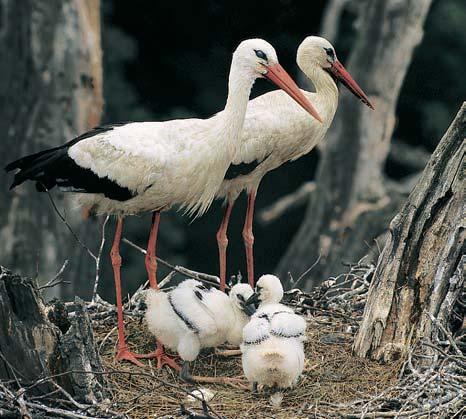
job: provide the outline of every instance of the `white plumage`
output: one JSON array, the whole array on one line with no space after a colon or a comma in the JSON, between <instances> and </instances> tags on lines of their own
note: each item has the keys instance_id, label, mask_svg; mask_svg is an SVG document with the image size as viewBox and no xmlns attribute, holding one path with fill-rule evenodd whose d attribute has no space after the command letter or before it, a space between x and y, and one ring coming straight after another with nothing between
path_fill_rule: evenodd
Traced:
<instances>
[{"instance_id":1,"label":"white plumage","mask_svg":"<svg viewBox=\"0 0 466 419\"><path fill-rule=\"evenodd\" d=\"M147 294L147 306L146 319L149 330L156 336L159 341L172 350L177 352L184 361L194 361L202 348L216 347L226 342L238 346L242 337L242 330L249 318L244 312L244 303L254 292L248 284L238 284L232 287L229 296L215 289L206 289L201 282L192 279L184 281L169 293L158 290L149 290Z\"/></svg>"},{"instance_id":2,"label":"white plumage","mask_svg":"<svg viewBox=\"0 0 466 419\"><path fill-rule=\"evenodd\" d=\"M227 206L224 219L217 234L220 257L220 276L223 282L226 276L226 264L227 228L232 207L241 192L245 190L249 196L247 213L243 233L247 253L248 281L253 287L254 278L252 246L254 241L252 230L252 221L256 192L263 177L270 171L289 161L293 161L310 152L324 137L331 124L338 105L338 88L333 78L338 78L358 97L369 106L372 107L368 99L337 59L332 45L323 38L311 36L306 38L299 46L297 54L297 64L314 85L316 93L301 90L302 92L315 107L322 119L322 123L308 117L304 111L278 90L260 96L250 101L248 106L238 151L232 161L237 167L229 178L224 180L215 197L225 199Z\"/></svg>"},{"instance_id":3,"label":"white plumage","mask_svg":"<svg viewBox=\"0 0 466 419\"><path fill-rule=\"evenodd\" d=\"M227 102L224 111L209 119L190 119L161 122L144 122L110 125L89 131L61 146L46 150L19 159L7 165L6 170L17 170L11 189L28 180L35 181L38 191L46 191L56 186L76 194L80 205L95 213L116 214L118 218L111 255L117 294L117 306L119 341L116 358L143 365L136 359L141 356L131 352L125 342L121 290L120 269L122 261L119 251L124 216L149 211L153 212L152 222L145 262L151 288L157 289L156 273L157 269L155 250L160 219L160 212L177 204L192 216L202 215L209 207L232 160L238 151L241 131L252 85L257 78L265 77L287 92L310 113L318 117L314 109L279 63L274 48L263 39L250 39L240 43L233 55L229 77ZM167 359L159 346L155 354L160 368Z\"/></svg>"},{"instance_id":4,"label":"white plumage","mask_svg":"<svg viewBox=\"0 0 466 419\"><path fill-rule=\"evenodd\" d=\"M260 304L259 308L243 330L243 341L241 345L243 370L247 379L255 385L276 386L280 388L286 388L295 385L303 370L305 357L303 343L305 339L306 321L300 316L295 314L292 309L279 303L283 295L283 289L278 278L272 275L265 275L259 279L255 296L259 297ZM249 301L254 300L253 296Z\"/></svg>"}]
</instances>

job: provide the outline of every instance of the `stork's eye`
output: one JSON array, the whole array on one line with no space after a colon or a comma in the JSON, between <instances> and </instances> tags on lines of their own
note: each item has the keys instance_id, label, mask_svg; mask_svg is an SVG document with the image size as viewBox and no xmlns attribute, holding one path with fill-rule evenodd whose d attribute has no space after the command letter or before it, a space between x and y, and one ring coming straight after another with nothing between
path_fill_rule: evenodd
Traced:
<instances>
[{"instance_id":1,"label":"stork's eye","mask_svg":"<svg viewBox=\"0 0 466 419\"><path fill-rule=\"evenodd\" d=\"M264 60L264 61L268 61L267 55L261 50L254 50L257 57Z\"/></svg>"},{"instance_id":2,"label":"stork's eye","mask_svg":"<svg viewBox=\"0 0 466 419\"><path fill-rule=\"evenodd\" d=\"M238 294L237 293L237 297L240 301L244 302L245 300L243 296L244 295Z\"/></svg>"},{"instance_id":3,"label":"stork's eye","mask_svg":"<svg viewBox=\"0 0 466 419\"><path fill-rule=\"evenodd\" d=\"M335 58L335 54L333 49L331 48L324 48L324 50L325 50L328 57L329 58L333 61Z\"/></svg>"}]
</instances>

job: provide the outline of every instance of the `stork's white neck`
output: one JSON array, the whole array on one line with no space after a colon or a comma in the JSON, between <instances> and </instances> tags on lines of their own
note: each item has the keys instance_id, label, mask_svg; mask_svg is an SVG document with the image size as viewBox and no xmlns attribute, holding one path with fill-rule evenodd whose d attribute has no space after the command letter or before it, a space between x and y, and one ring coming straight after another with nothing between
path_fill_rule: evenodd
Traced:
<instances>
[{"instance_id":1,"label":"stork's white neck","mask_svg":"<svg viewBox=\"0 0 466 419\"><path fill-rule=\"evenodd\" d=\"M228 152L229 158L233 158L237 151L240 145L240 136L243 126L247 107L251 90L257 76L249 70L239 65L233 57L229 78L228 89L228 96L225 108L221 115L220 125L221 133L219 137L222 144Z\"/></svg>"},{"instance_id":2,"label":"stork's white neck","mask_svg":"<svg viewBox=\"0 0 466 419\"><path fill-rule=\"evenodd\" d=\"M318 109L320 114L323 119L325 125L329 125L332 121L338 105L338 95L339 93L337 85L330 74L319 66L313 66L306 69L301 69L312 82L316 90L314 98L320 104Z\"/></svg>"}]
</instances>

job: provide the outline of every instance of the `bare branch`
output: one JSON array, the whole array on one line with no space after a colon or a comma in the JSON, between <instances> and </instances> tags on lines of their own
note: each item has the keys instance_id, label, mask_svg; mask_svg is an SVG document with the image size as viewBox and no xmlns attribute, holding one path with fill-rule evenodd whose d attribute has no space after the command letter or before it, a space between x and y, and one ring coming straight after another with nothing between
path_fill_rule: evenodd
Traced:
<instances>
[{"instance_id":1,"label":"bare branch","mask_svg":"<svg viewBox=\"0 0 466 419\"><path fill-rule=\"evenodd\" d=\"M96 302L95 301L97 295L97 291L99 283L100 271L100 265L101 257L105 242L106 239L105 234L105 228L110 216L108 215L107 215L102 224L101 240L97 257L95 259L96 268L96 272L93 290L92 297L92 302Z\"/></svg>"},{"instance_id":2,"label":"bare branch","mask_svg":"<svg viewBox=\"0 0 466 419\"><path fill-rule=\"evenodd\" d=\"M65 260L65 261L60 269L54 277L44 285L38 287L39 291L46 288L50 288L62 283L69 284L69 282L62 279L60 281L59 279L68 265L69 261L70 260Z\"/></svg>"},{"instance_id":3,"label":"bare branch","mask_svg":"<svg viewBox=\"0 0 466 419\"><path fill-rule=\"evenodd\" d=\"M92 251L83 243L70 225L67 221L65 217L58 209L55 203L49 190L47 188L46 191L51 204L54 210L58 216L68 229L74 238L78 243L95 261L96 257Z\"/></svg>"},{"instance_id":4,"label":"bare branch","mask_svg":"<svg viewBox=\"0 0 466 419\"><path fill-rule=\"evenodd\" d=\"M296 191L284 196L268 207L259 212L259 221L265 225L270 223L281 217L289 211L304 204L308 201L311 194L316 188L315 182L309 181L300 186Z\"/></svg>"},{"instance_id":5,"label":"bare branch","mask_svg":"<svg viewBox=\"0 0 466 419\"><path fill-rule=\"evenodd\" d=\"M189 277L218 287L220 282L219 277L191 270L181 266L175 266L164 260L158 257L157 256L157 261L161 263L161 264L178 273ZM127 244L141 252L141 253L146 254L146 250L124 237L122 241Z\"/></svg>"}]
</instances>

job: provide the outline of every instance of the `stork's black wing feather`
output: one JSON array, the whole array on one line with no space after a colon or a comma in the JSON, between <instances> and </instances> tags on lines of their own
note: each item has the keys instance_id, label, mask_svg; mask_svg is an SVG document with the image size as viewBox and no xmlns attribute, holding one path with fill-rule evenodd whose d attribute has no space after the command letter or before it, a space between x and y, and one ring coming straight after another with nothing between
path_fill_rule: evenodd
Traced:
<instances>
[{"instance_id":1,"label":"stork's black wing feather","mask_svg":"<svg viewBox=\"0 0 466 419\"><path fill-rule=\"evenodd\" d=\"M135 194L127 188L122 186L106 177L100 177L89 169L84 168L80 166L69 156L68 151L70 147L83 140L105 132L126 124L127 122L97 127L77 137L63 145L38 152L34 154L23 157L9 164L5 168L6 171L19 170L15 175L14 180L10 188L10 190L21 184L27 180L35 181L37 190L42 192L57 186L65 188L69 190L84 193L102 193L108 198L120 201L124 201L132 198Z\"/></svg>"},{"instance_id":2,"label":"stork's black wing feather","mask_svg":"<svg viewBox=\"0 0 466 419\"><path fill-rule=\"evenodd\" d=\"M260 160L255 160L249 163L230 164L230 165L224 177L224 180L231 180L241 176L247 175L254 171L260 164L270 156L270 154L264 158Z\"/></svg>"}]
</instances>

